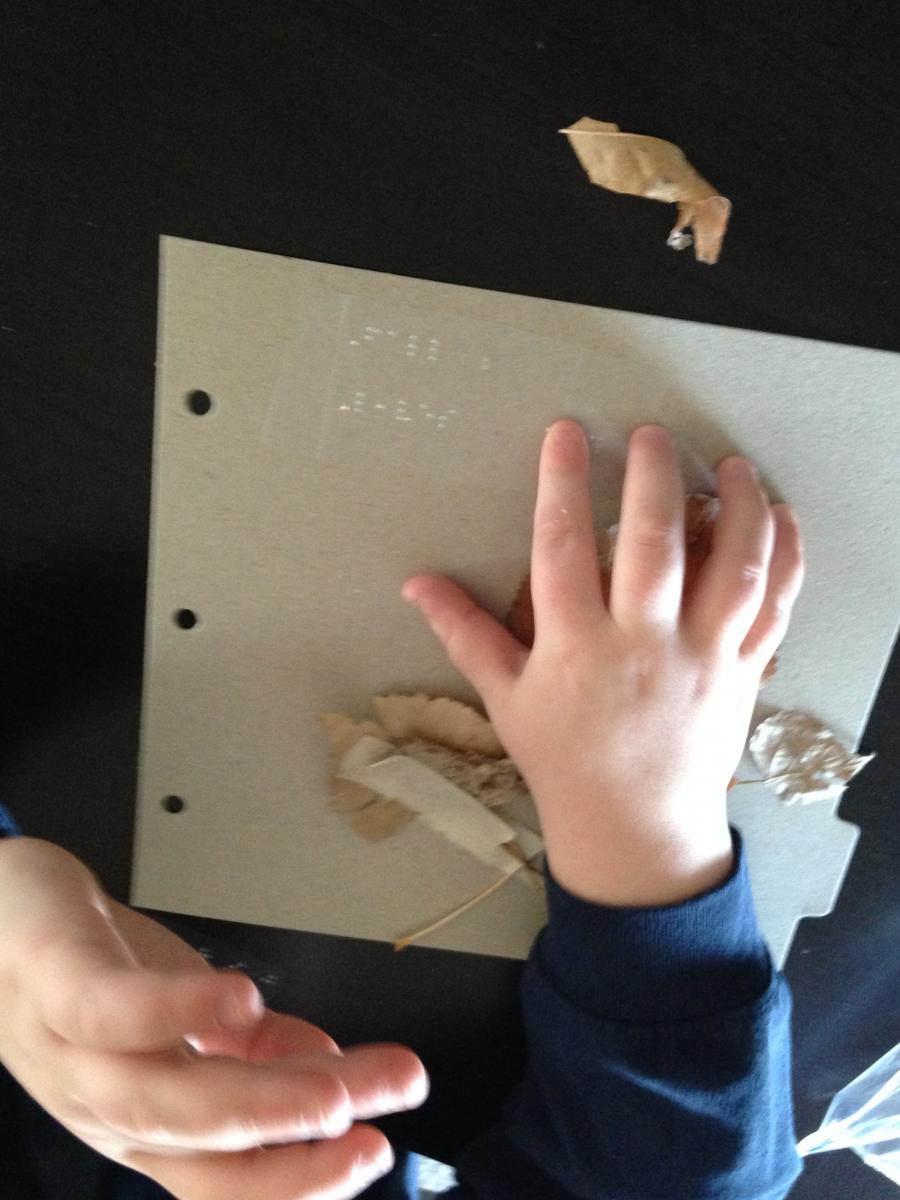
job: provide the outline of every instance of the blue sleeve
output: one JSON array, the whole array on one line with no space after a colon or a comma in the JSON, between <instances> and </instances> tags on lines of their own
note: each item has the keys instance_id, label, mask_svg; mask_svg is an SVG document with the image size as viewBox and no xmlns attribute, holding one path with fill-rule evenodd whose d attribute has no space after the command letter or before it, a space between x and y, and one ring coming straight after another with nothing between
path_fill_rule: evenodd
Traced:
<instances>
[{"instance_id":1,"label":"blue sleeve","mask_svg":"<svg viewBox=\"0 0 900 1200\"><path fill-rule=\"evenodd\" d=\"M790 999L786 982L773 968L758 929L740 837L734 833L735 863L729 876L718 888L676 906L653 909L615 909L592 904L567 893L547 870L548 924L536 941L523 975L522 1003L529 1055L526 1077L506 1102L502 1121L465 1148L455 1164L460 1182L447 1200L583 1200L781 1200L799 1173L792 1119L789 1032Z\"/></svg>"},{"instance_id":2,"label":"blue sleeve","mask_svg":"<svg viewBox=\"0 0 900 1200\"><path fill-rule=\"evenodd\" d=\"M20 836L20 831L14 819L7 809L0 805L0 838L16 836Z\"/></svg>"}]
</instances>

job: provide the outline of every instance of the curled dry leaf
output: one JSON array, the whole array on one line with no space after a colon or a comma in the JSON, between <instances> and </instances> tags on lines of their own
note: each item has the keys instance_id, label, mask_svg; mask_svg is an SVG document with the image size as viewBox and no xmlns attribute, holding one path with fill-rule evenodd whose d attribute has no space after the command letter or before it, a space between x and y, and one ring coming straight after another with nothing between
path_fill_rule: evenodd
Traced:
<instances>
[{"instance_id":1,"label":"curled dry leaf","mask_svg":"<svg viewBox=\"0 0 900 1200\"><path fill-rule=\"evenodd\" d=\"M391 694L373 697L373 706L381 723L395 742L402 742L420 739L431 741L463 753L471 751L488 756L503 757L505 752L488 719L466 704L444 697L433 698L419 692L414 695Z\"/></svg>"},{"instance_id":2,"label":"curled dry leaf","mask_svg":"<svg viewBox=\"0 0 900 1200\"><path fill-rule=\"evenodd\" d=\"M348 817L353 830L367 841L376 842L390 836L416 817L416 812L395 799L384 797L371 788L339 776L338 768L345 755L364 737L386 738L386 731L373 721L355 721L342 713L324 713L319 715L328 739L329 753L328 791L330 808Z\"/></svg>"},{"instance_id":3,"label":"curled dry leaf","mask_svg":"<svg viewBox=\"0 0 900 1200\"><path fill-rule=\"evenodd\" d=\"M486 717L456 700L418 695L382 695L372 700L381 722L356 721L342 713L319 714L330 744L329 805L347 818L357 835L371 842L385 840L417 817L450 843L499 870L501 878L430 923L404 936L395 945L399 950L461 915L491 894L511 876L520 875L532 886L542 889L542 875L534 862L544 850L533 801L517 768L507 756ZM502 807L509 808L501 819L495 812Z\"/></svg>"},{"instance_id":4,"label":"curled dry leaf","mask_svg":"<svg viewBox=\"0 0 900 1200\"><path fill-rule=\"evenodd\" d=\"M507 757L497 758L472 751L462 752L420 739L404 743L403 750L406 755L430 767L488 807L500 806L527 792L523 779L512 760Z\"/></svg>"},{"instance_id":5,"label":"curled dry leaf","mask_svg":"<svg viewBox=\"0 0 900 1200\"><path fill-rule=\"evenodd\" d=\"M405 757L426 767L487 808L511 805L515 820L536 832L537 822L531 797L524 780L512 760L506 756L489 720L471 707L452 699L419 693L414 695L390 694L372 698L382 723L367 720L357 721L341 713L319 714L329 742L329 803L334 810L350 816L355 831L368 840L382 840L416 816L416 806L402 803L402 797L388 796L373 788L369 779L351 778L340 769L349 754L365 737L393 747Z\"/></svg>"},{"instance_id":6,"label":"curled dry leaf","mask_svg":"<svg viewBox=\"0 0 900 1200\"><path fill-rule=\"evenodd\" d=\"M344 757L338 767L339 776L372 788L386 798L400 801L416 812L429 827L452 843L483 862L509 873L519 869L522 860L510 854L507 845L515 840L515 830L500 817L429 767L396 750L392 743L364 736Z\"/></svg>"},{"instance_id":7,"label":"curled dry leaf","mask_svg":"<svg viewBox=\"0 0 900 1200\"><path fill-rule=\"evenodd\" d=\"M809 714L783 708L759 724L750 739L749 749L767 784L789 805L838 798L847 784L875 755L858 755L846 748L836 735L819 720Z\"/></svg>"},{"instance_id":8,"label":"curled dry leaf","mask_svg":"<svg viewBox=\"0 0 900 1200\"><path fill-rule=\"evenodd\" d=\"M731 210L730 201L724 197L695 170L681 150L671 142L649 136L622 132L615 124L584 117L563 131L592 183L609 190L678 204L678 216L667 242L674 249L683 249L694 240L696 258L702 262L712 264L718 261ZM689 227L693 228L693 239L684 231Z\"/></svg>"},{"instance_id":9,"label":"curled dry leaf","mask_svg":"<svg viewBox=\"0 0 900 1200\"><path fill-rule=\"evenodd\" d=\"M711 552L714 526L720 510L720 501L715 497L700 493L691 493L685 499L685 543L686 547L684 589L684 594L689 596L696 583L701 568ZM534 618L529 572L524 578L514 598L507 617L507 627L525 646L532 647L535 635ZM613 563L619 527L615 523L606 530L597 531L595 535L598 555L598 567L604 603L609 602ZM762 683L768 681L775 673L778 656L773 656L763 672Z\"/></svg>"}]
</instances>

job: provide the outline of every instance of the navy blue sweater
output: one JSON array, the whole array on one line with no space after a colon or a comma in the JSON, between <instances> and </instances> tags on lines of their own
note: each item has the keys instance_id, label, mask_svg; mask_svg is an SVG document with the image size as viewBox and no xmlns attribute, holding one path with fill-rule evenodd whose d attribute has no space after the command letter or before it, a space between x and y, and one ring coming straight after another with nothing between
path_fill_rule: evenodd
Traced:
<instances>
[{"instance_id":1,"label":"navy blue sweater","mask_svg":"<svg viewBox=\"0 0 900 1200\"><path fill-rule=\"evenodd\" d=\"M547 870L548 923L535 942L523 975L521 998L529 1050L527 1075L506 1101L502 1120L466 1147L455 1164L460 1184L445 1196L450 1200L772 1200L785 1196L800 1169L795 1150L790 1096L789 995L785 981L773 968L758 929L740 837L735 833L735 864L729 876L718 888L680 904L664 908L616 909L585 902L564 890ZM148 1200L166 1195L156 1185L81 1148L6 1076L0 1082L0 1127L6 1151L3 1167L9 1200ZM396 1169L364 1194L368 1200L414 1200L415 1156L398 1151ZM0 807L0 828L14 834L12 822Z\"/></svg>"}]
</instances>

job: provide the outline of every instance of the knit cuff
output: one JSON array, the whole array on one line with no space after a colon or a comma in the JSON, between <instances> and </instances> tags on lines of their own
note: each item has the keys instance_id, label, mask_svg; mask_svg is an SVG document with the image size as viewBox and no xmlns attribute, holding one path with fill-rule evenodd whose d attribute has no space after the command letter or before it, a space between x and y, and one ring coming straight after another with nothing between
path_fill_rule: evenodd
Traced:
<instances>
[{"instance_id":1,"label":"knit cuff","mask_svg":"<svg viewBox=\"0 0 900 1200\"><path fill-rule=\"evenodd\" d=\"M536 946L536 964L550 983L573 1004L599 1018L627 1021L653 1022L695 1018L740 1007L762 996L769 984L773 968L757 923L741 835L733 828L734 863L728 877L714 889L675 905L651 908L617 908L591 903L566 891L546 868L546 884L549 920Z\"/></svg>"}]
</instances>

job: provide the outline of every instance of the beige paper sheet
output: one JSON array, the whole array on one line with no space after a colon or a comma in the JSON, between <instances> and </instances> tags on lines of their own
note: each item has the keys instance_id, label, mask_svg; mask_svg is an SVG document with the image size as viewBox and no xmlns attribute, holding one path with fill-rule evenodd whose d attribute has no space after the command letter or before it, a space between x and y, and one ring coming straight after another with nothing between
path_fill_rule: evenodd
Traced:
<instances>
[{"instance_id":1,"label":"beige paper sheet","mask_svg":"<svg viewBox=\"0 0 900 1200\"><path fill-rule=\"evenodd\" d=\"M316 713L333 710L367 715L370 696L397 689L478 699L448 663L419 616L398 598L403 579L424 569L450 572L498 614L505 612L527 567L537 454L544 426L565 413L586 423L595 448L594 499L598 524L614 520L622 470L621 437L637 420L664 420L707 462L736 449L757 459L772 494L790 499L803 514L810 576L760 714L782 707L809 708L853 746L865 720L895 632L900 583L900 545L890 529L900 501L900 375L896 355L452 286L167 238L162 241L157 405L144 709L133 901L160 909L388 941L448 910L495 879L497 873L415 821L381 844L365 843L325 801L327 747ZM787 808L763 787L747 786L731 794L731 815L745 832L761 920L777 957L783 956L798 917L829 910L857 833L833 816L834 804ZM514 877L495 894L423 941L425 945L524 958L545 915L538 891ZM195 388L213 396L212 412L195 416L185 400ZM173 615L184 607L198 614L195 628L181 629ZM167 813L161 801L174 793L185 800L183 812ZM689 472L689 487L709 485L700 468Z\"/></svg>"}]
</instances>

